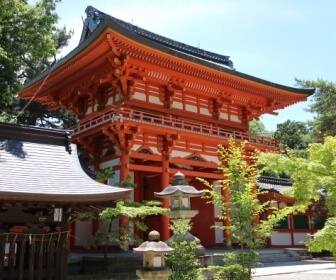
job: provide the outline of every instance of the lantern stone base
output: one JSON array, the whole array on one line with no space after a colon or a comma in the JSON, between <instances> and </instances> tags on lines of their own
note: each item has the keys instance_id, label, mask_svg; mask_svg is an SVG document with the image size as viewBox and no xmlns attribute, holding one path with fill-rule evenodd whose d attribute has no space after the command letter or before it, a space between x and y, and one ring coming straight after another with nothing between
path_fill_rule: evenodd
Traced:
<instances>
[{"instance_id":1,"label":"lantern stone base","mask_svg":"<svg viewBox=\"0 0 336 280\"><path fill-rule=\"evenodd\" d=\"M170 270L164 269L166 270L138 270L137 269L136 274L140 279L147 280L161 280L168 279L168 277L172 274L171 270Z\"/></svg>"}]
</instances>

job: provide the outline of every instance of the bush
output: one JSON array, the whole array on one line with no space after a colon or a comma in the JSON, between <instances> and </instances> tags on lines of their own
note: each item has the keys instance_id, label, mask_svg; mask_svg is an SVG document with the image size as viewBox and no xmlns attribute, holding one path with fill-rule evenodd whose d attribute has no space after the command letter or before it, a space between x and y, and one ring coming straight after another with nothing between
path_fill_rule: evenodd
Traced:
<instances>
[{"instance_id":1,"label":"bush","mask_svg":"<svg viewBox=\"0 0 336 280\"><path fill-rule=\"evenodd\" d=\"M251 278L250 274L247 268L244 268L242 265L238 264L229 264L231 265L223 266L224 267L218 266L210 266L207 268L203 270L208 271L210 271L213 276L213 280L250 280Z\"/></svg>"},{"instance_id":2,"label":"bush","mask_svg":"<svg viewBox=\"0 0 336 280\"><path fill-rule=\"evenodd\" d=\"M175 220L173 225L171 227L174 233L175 237L175 241L171 240L167 242L170 247L174 248L174 252L166 256L166 261L169 268L171 268L172 272L168 279L171 280L202 280L203 278L201 272L200 265L197 257L195 253L197 244L196 245L196 241L184 241L184 236L186 236L189 231L191 227L188 220Z\"/></svg>"}]
</instances>

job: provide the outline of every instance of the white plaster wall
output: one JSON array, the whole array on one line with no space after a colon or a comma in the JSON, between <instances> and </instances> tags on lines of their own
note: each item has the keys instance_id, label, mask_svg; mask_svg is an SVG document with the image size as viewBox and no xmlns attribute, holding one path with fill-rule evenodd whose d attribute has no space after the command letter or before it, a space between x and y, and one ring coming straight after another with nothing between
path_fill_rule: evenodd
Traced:
<instances>
[{"instance_id":1,"label":"white plaster wall","mask_svg":"<svg viewBox=\"0 0 336 280\"><path fill-rule=\"evenodd\" d=\"M174 101L172 105L172 108L181 109L183 109L183 104L180 102L178 102Z\"/></svg>"},{"instance_id":2,"label":"white plaster wall","mask_svg":"<svg viewBox=\"0 0 336 280\"><path fill-rule=\"evenodd\" d=\"M216 244L223 244L223 230L219 229L220 228L215 228L215 240ZM223 223L221 222L215 222L215 226L223 226Z\"/></svg>"},{"instance_id":3,"label":"white plaster wall","mask_svg":"<svg viewBox=\"0 0 336 280\"><path fill-rule=\"evenodd\" d=\"M104 162L101 163L100 166L101 169L112 167L118 165L120 161L119 159L115 159L111 160Z\"/></svg>"},{"instance_id":4,"label":"white plaster wall","mask_svg":"<svg viewBox=\"0 0 336 280\"><path fill-rule=\"evenodd\" d=\"M222 119L228 120L228 114L226 113L221 112L219 118Z\"/></svg>"},{"instance_id":5,"label":"white plaster wall","mask_svg":"<svg viewBox=\"0 0 336 280\"><path fill-rule=\"evenodd\" d=\"M200 112L201 114L211 116L211 115L208 109L204 108L200 108Z\"/></svg>"},{"instance_id":6,"label":"white plaster wall","mask_svg":"<svg viewBox=\"0 0 336 280\"><path fill-rule=\"evenodd\" d=\"M158 151L157 147L150 146L151 151L155 154L162 154Z\"/></svg>"},{"instance_id":7,"label":"white plaster wall","mask_svg":"<svg viewBox=\"0 0 336 280\"><path fill-rule=\"evenodd\" d=\"M98 220L98 230L102 232L108 232L109 226L109 222L105 221ZM119 219L113 219L112 224L111 231L114 232L119 235ZM108 245L117 245L117 242L109 242ZM106 245L102 242L98 242L98 245Z\"/></svg>"},{"instance_id":8,"label":"white plaster wall","mask_svg":"<svg viewBox=\"0 0 336 280\"><path fill-rule=\"evenodd\" d=\"M218 163L218 161L219 161L217 156L211 156L203 154L199 154L206 160L212 162Z\"/></svg>"},{"instance_id":9,"label":"white plaster wall","mask_svg":"<svg viewBox=\"0 0 336 280\"><path fill-rule=\"evenodd\" d=\"M75 231L76 235L74 239L74 245L77 246L83 246L87 245L88 241L92 234L92 222L90 221L76 221L75 226Z\"/></svg>"},{"instance_id":10,"label":"white plaster wall","mask_svg":"<svg viewBox=\"0 0 336 280\"><path fill-rule=\"evenodd\" d=\"M196 106L187 104L186 106L186 110L192 112L197 113L197 107Z\"/></svg>"},{"instance_id":11,"label":"white plaster wall","mask_svg":"<svg viewBox=\"0 0 336 280\"><path fill-rule=\"evenodd\" d=\"M134 144L131 149L132 151L136 151L142 146L138 144Z\"/></svg>"},{"instance_id":12,"label":"white plaster wall","mask_svg":"<svg viewBox=\"0 0 336 280\"><path fill-rule=\"evenodd\" d=\"M158 96L149 96L149 102L156 104L158 104L162 105L162 103L159 98Z\"/></svg>"},{"instance_id":13,"label":"white plaster wall","mask_svg":"<svg viewBox=\"0 0 336 280\"><path fill-rule=\"evenodd\" d=\"M274 245L289 246L293 245L291 243L291 237L290 233L276 233L272 235L271 240L271 244Z\"/></svg>"},{"instance_id":14,"label":"white plaster wall","mask_svg":"<svg viewBox=\"0 0 336 280\"><path fill-rule=\"evenodd\" d=\"M241 122L238 117L237 115L231 115L230 118L231 121L236 122Z\"/></svg>"},{"instance_id":15,"label":"white plaster wall","mask_svg":"<svg viewBox=\"0 0 336 280\"><path fill-rule=\"evenodd\" d=\"M115 99L115 101L123 100L123 95L121 93L117 93L119 94L116 94Z\"/></svg>"},{"instance_id":16,"label":"white plaster wall","mask_svg":"<svg viewBox=\"0 0 336 280\"><path fill-rule=\"evenodd\" d=\"M133 96L133 98L139 100L146 101L146 94L138 92L135 92Z\"/></svg>"},{"instance_id":17,"label":"white plaster wall","mask_svg":"<svg viewBox=\"0 0 336 280\"><path fill-rule=\"evenodd\" d=\"M87 115L91 113L92 113L92 106L90 106L87 108L86 115Z\"/></svg>"},{"instance_id":18,"label":"white plaster wall","mask_svg":"<svg viewBox=\"0 0 336 280\"><path fill-rule=\"evenodd\" d=\"M294 245L301 245L301 246L305 244L303 243L311 238L308 234L309 233L294 233Z\"/></svg>"},{"instance_id":19,"label":"white plaster wall","mask_svg":"<svg viewBox=\"0 0 336 280\"><path fill-rule=\"evenodd\" d=\"M176 151L172 151L171 153L171 157L181 157L183 158L188 156L192 154L193 153L188 152Z\"/></svg>"},{"instance_id":20,"label":"white plaster wall","mask_svg":"<svg viewBox=\"0 0 336 280\"><path fill-rule=\"evenodd\" d=\"M214 205L214 215L216 219L219 215L221 215L222 212L221 207L217 206ZM216 193L220 194L221 192L221 187L219 182L218 181L214 181L213 184L215 187L214 189Z\"/></svg>"},{"instance_id":21,"label":"white plaster wall","mask_svg":"<svg viewBox=\"0 0 336 280\"><path fill-rule=\"evenodd\" d=\"M114 99L113 97L109 97L107 102L106 105L112 105L114 102L113 103Z\"/></svg>"}]
</instances>

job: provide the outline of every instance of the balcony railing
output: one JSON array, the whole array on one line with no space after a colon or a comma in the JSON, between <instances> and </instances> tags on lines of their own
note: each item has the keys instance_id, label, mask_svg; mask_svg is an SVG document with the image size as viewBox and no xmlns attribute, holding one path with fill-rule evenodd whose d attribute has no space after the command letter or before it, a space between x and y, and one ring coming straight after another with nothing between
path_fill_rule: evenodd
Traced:
<instances>
[{"instance_id":1,"label":"balcony railing","mask_svg":"<svg viewBox=\"0 0 336 280\"><path fill-rule=\"evenodd\" d=\"M167 128L177 130L189 132L215 137L228 139L231 137L237 141L247 141L252 144L254 143L259 145L268 146L275 148L279 148L279 141L271 138L252 135L238 131L219 127L209 124L204 124L175 118L171 116L165 116L136 110L128 108L116 108L84 121L82 121L72 128L74 135L78 134L102 125L109 122L129 120L135 122L143 123Z\"/></svg>"}]
</instances>

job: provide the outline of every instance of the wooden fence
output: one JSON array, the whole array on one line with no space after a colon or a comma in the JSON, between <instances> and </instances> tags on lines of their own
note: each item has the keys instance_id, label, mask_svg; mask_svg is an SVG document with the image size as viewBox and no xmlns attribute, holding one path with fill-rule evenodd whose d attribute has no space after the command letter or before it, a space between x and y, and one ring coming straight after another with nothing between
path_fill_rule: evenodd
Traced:
<instances>
[{"instance_id":1,"label":"wooden fence","mask_svg":"<svg viewBox=\"0 0 336 280\"><path fill-rule=\"evenodd\" d=\"M7 280L62 280L66 279L67 271L67 241L68 232L55 232L51 233L38 234L20 233L0 233L0 251L3 257L0 257L0 279Z\"/></svg>"}]
</instances>

